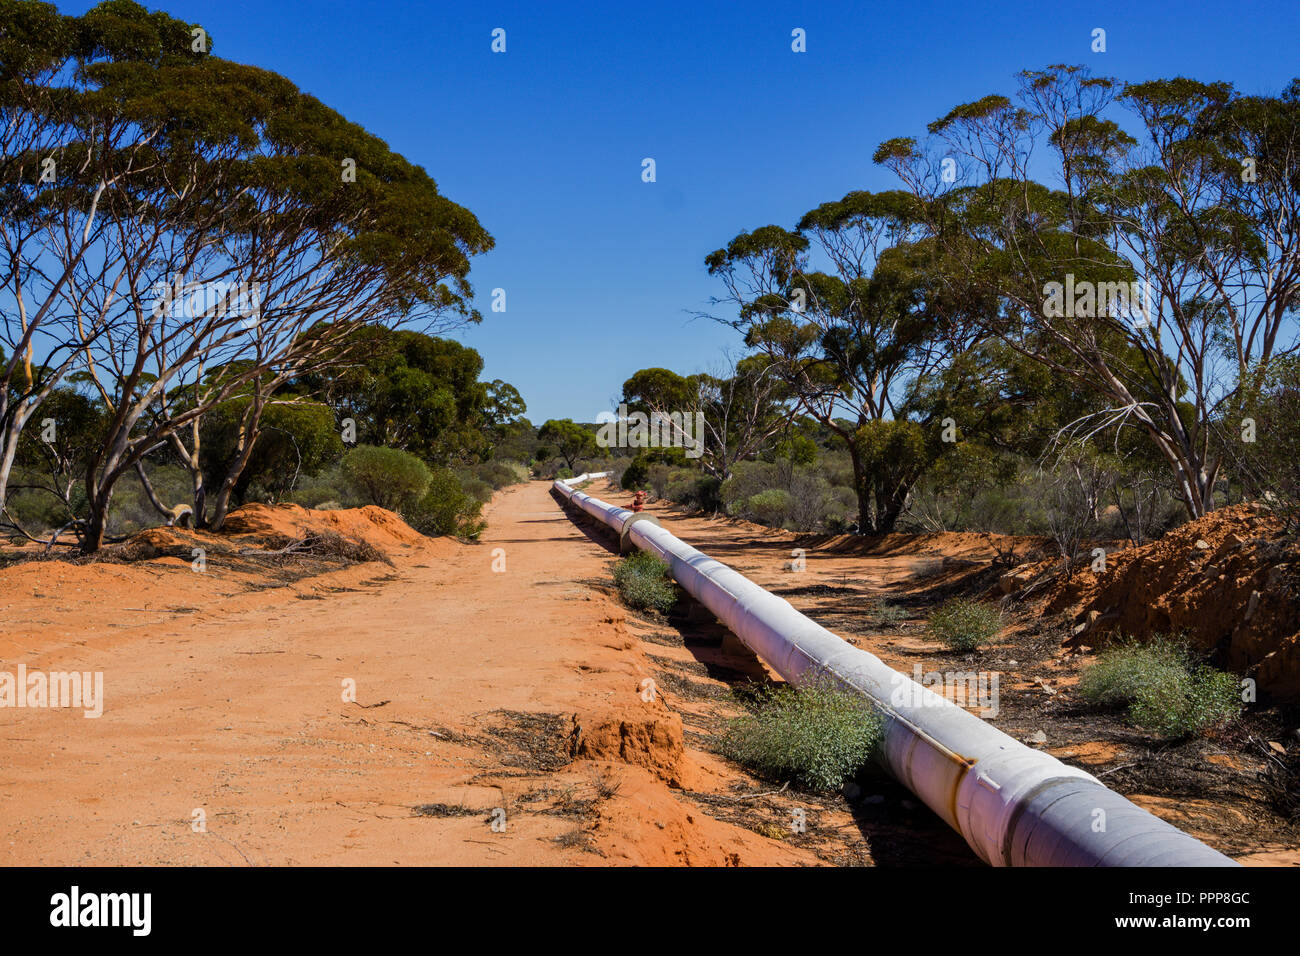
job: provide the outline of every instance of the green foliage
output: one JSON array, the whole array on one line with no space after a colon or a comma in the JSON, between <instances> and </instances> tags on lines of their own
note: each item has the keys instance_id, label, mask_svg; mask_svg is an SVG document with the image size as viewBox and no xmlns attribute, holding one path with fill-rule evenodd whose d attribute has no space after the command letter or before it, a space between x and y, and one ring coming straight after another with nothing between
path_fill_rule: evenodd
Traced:
<instances>
[{"instance_id":1,"label":"green foliage","mask_svg":"<svg viewBox=\"0 0 1300 956\"><path fill-rule=\"evenodd\" d=\"M638 371L623 384L622 396L631 411L640 411L648 414L654 410L672 410L683 411L693 406L697 392L690 379L663 368L646 368Z\"/></svg>"},{"instance_id":2,"label":"green foliage","mask_svg":"<svg viewBox=\"0 0 1300 956\"><path fill-rule=\"evenodd\" d=\"M653 610L666 614L677 601L676 588L670 577L667 564L649 552L638 552L619 561L614 568L614 581L625 604L635 610Z\"/></svg>"},{"instance_id":3,"label":"green foliage","mask_svg":"<svg viewBox=\"0 0 1300 956\"><path fill-rule=\"evenodd\" d=\"M648 460L643 457L637 457L624 469L620 479L620 486L625 490L642 490L647 488L649 480L649 472L650 468Z\"/></svg>"},{"instance_id":4,"label":"green foliage","mask_svg":"<svg viewBox=\"0 0 1300 956\"><path fill-rule=\"evenodd\" d=\"M1273 361L1267 369L1254 372L1246 382L1243 415L1223 424L1223 444L1231 459L1236 461L1249 494L1267 503L1286 523L1290 531L1300 528L1300 423L1300 357L1288 356ZM1254 423L1254 430L1250 441L1245 440L1247 418Z\"/></svg>"},{"instance_id":5,"label":"green foliage","mask_svg":"<svg viewBox=\"0 0 1300 956\"><path fill-rule=\"evenodd\" d=\"M856 509L856 497L851 489L852 477L845 461L843 467L837 468L837 458L847 458L842 451L825 454L816 466L797 465L787 458L779 458L774 462L758 461L738 463L729 479L717 487L716 494L727 514L780 527L788 526L797 531L836 531L844 526Z\"/></svg>"},{"instance_id":6,"label":"green foliage","mask_svg":"<svg viewBox=\"0 0 1300 956\"><path fill-rule=\"evenodd\" d=\"M944 603L929 616L928 627L931 634L955 651L964 653L975 650L997 634L1001 628L1001 616L998 610L990 604L963 598L954 598Z\"/></svg>"},{"instance_id":7,"label":"green foliage","mask_svg":"<svg viewBox=\"0 0 1300 956\"><path fill-rule=\"evenodd\" d=\"M1235 675L1197 663L1184 643L1162 635L1156 635L1144 643L1122 640L1112 643L1082 675L1079 686L1080 697L1097 708L1126 707L1128 719L1135 725L1165 738L1180 739L1199 734L1210 728L1237 718L1242 710L1241 685Z\"/></svg>"},{"instance_id":8,"label":"green foliage","mask_svg":"<svg viewBox=\"0 0 1300 956\"><path fill-rule=\"evenodd\" d=\"M558 456L564 459L566 466L572 471L581 459L595 456L598 450L595 433L569 419L551 420L545 422L538 432L538 440L553 449Z\"/></svg>"},{"instance_id":9,"label":"green foliage","mask_svg":"<svg viewBox=\"0 0 1300 956\"><path fill-rule=\"evenodd\" d=\"M478 380L484 365L478 352L452 340L438 338L412 331L368 326L354 332L349 342L356 360L326 374L309 377L306 383L315 391L326 396L341 418L352 418L356 424L358 442L402 449L436 464L489 456L493 439L521 415L524 407L515 389L501 381L488 383Z\"/></svg>"},{"instance_id":10,"label":"green foliage","mask_svg":"<svg viewBox=\"0 0 1300 956\"><path fill-rule=\"evenodd\" d=\"M331 409L322 403L301 399L293 402L271 402L262 411L258 435L251 457L236 481L234 495L236 501L244 501L254 485L271 501L281 501L301 475L315 475L323 466L338 459L344 450ZM214 407L202 419L201 459L207 487L217 487L224 478L229 464L237 456L237 442L250 399L243 397Z\"/></svg>"},{"instance_id":11,"label":"green foliage","mask_svg":"<svg viewBox=\"0 0 1300 956\"><path fill-rule=\"evenodd\" d=\"M441 329L479 320L468 279L470 257L492 248L493 240L471 212L440 193L432 177L375 136L274 72L214 57L215 39L196 25L126 0L109 0L78 16L60 16L52 5L11 0L0 5L0 57L6 77L0 95L10 133L4 147L6 221L26 237L12 252L13 293L32 303L36 348L69 364L44 371L76 383L92 373L115 407L85 463L83 551L94 552L103 544L117 485L148 455L156 467L200 417L256 380L275 388L294 369L338 367L341 339L358 324L436 323ZM255 335L236 331L229 316L148 307L155 289L183 272L258 281L267 296ZM298 463L277 453L269 436L264 454L282 465L241 481L280 491ZM121 268L80 273L76 295L60 285L78 263L117 262ZM85 219L85 233L75 246L59 239L57 225ZM230 482L214 489L215 523L223 519ZM52 181L29 174L43 157L54 161ZM0 389L10 392L16 380L0 369ZM134 303L139 321L115 322ZM496 395L496 405L512 407L509 396ZM186 380L201 368L204 381Z\"/></svg>"},{"instance_id":12,"label":"green foliage","mask_svg":"<svg viewBox=\"0 0 1300 956\"><path fill-rule=\"evenodd\" d=\"M723 507L720 494L721 482L713 476L700 474L692 470L681 469L670 473L663 497L679 504L686 508L712 512L720 511Z\"/></svg>"},{"instance_id":13,"label":"green foliage","mask_svg":"<svg viewBox=\"0 0 1300 956\"><path fill-rule=\"evenodd\" d=\"M881 600L876 603L871 612L871 618L876 625L887 628L895 626L908 618L909 614L908 610L885 600Z\"/></svg>"},{"instance_id":14,"label":"green foliage","mask_svg":"<svg viewBox=\"0 0 1300 956\"><path fill-rule=\"evenodd\" d=\"M489 484L492 489L496 490L510 485L528 481L530 477L529 468L519 461L504 458L494 459L475 465L471 470L472 475L478 479Z\"/></svg>"},{"instance_id":15,"label":"green foliage","mask_svg":"<svg viewBox=\"0 0 1300 956\"><path fill-rule=\"evenodd\" d=\"M808 436L797 434L791 434L786 438L772 445L768 453L764 455L765 459L770 461L780 458L784 458L797 465L812 465L816 462L818 451L816 442Z\"/></svg>"},{"instance_id":16,"label":"green foliage","mask_svg":"<svg viewBox=\"0 0 1300 956\"><path fill-rule=\"evenodd\" d=\"M296 503L308 508L316 509L328 504L336 508L344 505L351 494L342 478L341 471L337 463L314 475L307 476L299 480L292 491L285 496L284 500Z\"/></svg>"},{"instance_id":17,"label":"green foliage","mask_svg":"<svg viewBox=\"0 0 1300 956\"><path fill-rule=\"evenodd\" d=\"M880 718L860 696L846 690L825 678L800 687L761 687L754 695L750 712L730 721L722 740L723 754L776 781L793 778L813 790L836 790L853 777L870 759L880 739L882 724Z\"/></svg>"},{"instance_id":18,"label":"green foliage","mask_svg":"<svg viewBox=\"0 0 1300 956\"><path fill-rule=\"evenodd\" d=\"M783 489L771 488L763 491L749 498L746 507L761 522L776 527L783 527L792 507L791 494Z\"/></svg>"},{"instance_id":19,"label":"green foliage","mask_svg":"<svg viewBox=\"0 0 1300 956\"><path fill-rule=\"evenodd\" d=\"M428 466L416 456L398 449L361 445L344 454L341 464L342 477L352 492L365 502L398 512L422 497L430 486L432 475Z\"/></svg>"},{"instance_id":20,"label":"green foliage","mask_svg":"<svg viewBox=\"0 0 1300 956\"><path fill-rule=\"evenodd\" d=\"M430 472L427 489L410 510L410 523L416 530L429 535L446 535L469 539L478 538L486 524L481 518L482 501L464 489L454 473L444 467L434 467Z\"/></svg>"}]
</instances>

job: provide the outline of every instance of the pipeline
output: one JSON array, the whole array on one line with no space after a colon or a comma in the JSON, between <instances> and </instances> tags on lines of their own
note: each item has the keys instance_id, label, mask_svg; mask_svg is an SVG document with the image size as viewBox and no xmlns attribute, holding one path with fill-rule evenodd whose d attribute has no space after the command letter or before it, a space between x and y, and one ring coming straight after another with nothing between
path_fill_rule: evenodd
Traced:
<instances>
[{"instance_id":1,"label":"pipeline","mask_svg":"<svg viewBox=\"0 0 1300 956\"><path fill-rule=\"evenodd\" d=\"M1013 739L975 715L884 664L879 658L846 642L734 570L674 537L651 515L614 506L575 489L575 485L608 474L594 473L554 482L554 489L569 503L617 532L623 552L634 547L653 553L667 563L675 580L785 680L795 685L825 676L866 697L884 721L880 758L886 770L958 832L984 862L1000 866L1236 866L1234 861L1105 787L1095 777Z\"/></svg>"}]
</instances>

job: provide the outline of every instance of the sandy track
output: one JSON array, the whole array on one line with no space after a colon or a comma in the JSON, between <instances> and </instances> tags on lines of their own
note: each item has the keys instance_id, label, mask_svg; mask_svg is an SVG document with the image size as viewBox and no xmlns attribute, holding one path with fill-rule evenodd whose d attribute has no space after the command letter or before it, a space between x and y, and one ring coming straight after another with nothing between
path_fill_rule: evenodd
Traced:
<instances>
[{"instance_id":1,"label":"sandy track","mask_svg":"<svg viewBox=\"0 0 1300 956\"><path fill-rule=\"evenodd\" d=\"M602 592L612 555L565 517L542 482L507 489L491 503L484 542L470 547L438 541L394 555L396 569L371 562L266 591L215 564L200 576L175 558L151 562L147 582L137 567L75 568L58 562L8 570L0 600L0 668L104 671L106 705L102 718L54 709L0 709L0 864L303 864L816 863L813 854L703 815L648 769L558 756L567 718L606 708L666 708L640 701L647 662L620 609ZM689 786L705 792L733 782L718 761L696 754L686 761ZM505 831L490 827L495 807L506 809ZM344 679L356 681L356 703L343 701ZM207 830L191 825L201 809Z\"/></svg>"}]
</instances>

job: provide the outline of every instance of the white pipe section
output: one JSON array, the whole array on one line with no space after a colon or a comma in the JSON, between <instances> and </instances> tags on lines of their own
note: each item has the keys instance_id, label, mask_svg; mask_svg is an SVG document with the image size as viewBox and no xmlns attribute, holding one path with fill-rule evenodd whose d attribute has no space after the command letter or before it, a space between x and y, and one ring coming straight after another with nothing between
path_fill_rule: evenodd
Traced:
<instances>
[{"instance_id":1,"label":"white pipe section","mask_svg":"<svg viewBox=\"0 0 1300 956\"><path fill-rule=\"evenodd\" d=\"M956 830L983 860L996 866L1236 866L1235 862L1107 788L1093 776L1019 742L979 718L884 664L878 657L849 644L731 568L677 539L650 517L609 504L574 489L574 485L607 475L594 472L553 484L558 494L639 548L660 556L680 585L718 617L748 647L793 685L825 674L866 697L885 722L880 757L887 770Z\"/></svg>"}]
</instances>

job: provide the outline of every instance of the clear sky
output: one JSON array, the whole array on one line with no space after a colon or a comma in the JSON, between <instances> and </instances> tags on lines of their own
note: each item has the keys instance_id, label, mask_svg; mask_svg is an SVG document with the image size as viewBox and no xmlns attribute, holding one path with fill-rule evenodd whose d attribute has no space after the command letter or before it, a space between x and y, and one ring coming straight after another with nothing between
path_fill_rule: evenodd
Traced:
<instances>
[{"instance_id":1,"label":"clear sky","mask_svg":"<svg viewBox=\"0 0 1300 956\"><path fill-rule=\"evenodd\" d=\"M738 232L773 222L792 227L803 212L854 189L889 189L898 183L869 159L882 139L917 134L952 107L992 92L1013 93L1016 71L1064 62L1131 81L1178 75L1231 82L1248 93L1276 93L1299 72L1300 2L1234 1L1209 3L981 3L976 0L930 0L913 4L730 2L614 4L411 3L398 0L145 0L145 5L202 24L214 38L214 54L280 72L429 171L446 195L472 210L496 239L496 250L474 260L471 276L485 322L455 336L484 355L487 377L505 379L520 388L535 424L556 416L591 421L617 397L623 381L638 368L661 365L685 374L708 369L739 342L735 332L691 316L722 290L706 273L702 258ZM806 30L807 53L791 52L791 30ZM1091 53L1093 28L1106 29L1107 52ZM491 53L491 32L506 29L506 53ZM642 159L655 159L657 182L642 183ZM492 289L506 290L506 312L491 312ZM95 4L61 2L63 12L80 13Z\"/></svg>"}]
</instances>

